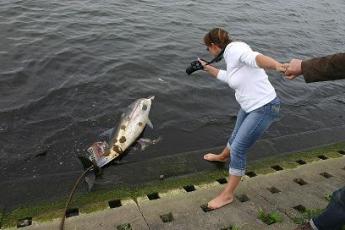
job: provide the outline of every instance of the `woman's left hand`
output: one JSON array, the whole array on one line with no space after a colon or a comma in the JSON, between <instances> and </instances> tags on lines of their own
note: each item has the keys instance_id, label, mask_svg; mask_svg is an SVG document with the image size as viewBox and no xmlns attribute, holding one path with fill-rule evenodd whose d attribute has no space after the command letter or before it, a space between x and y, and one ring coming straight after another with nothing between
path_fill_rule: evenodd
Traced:
<instances>
[{"instance_id":1,"label":"woman's left hand","mask_svg":"<svg viewBox=\"0 0 345 230\"><path fill-rule=\"evenodd\" d=\"M201 64L206 72L208 70L206 69L207 67L207 63L201 59L199 57L198 60Z\"/></svg>"},{"instance_id":2,"label":"woman's left hand","mask_svg":"<svg viewBox=\"0 0 345 230\"><path fill-rule=\"evenodd\" d=\"M213 66L208 64L204 61L199 58L198 59L198 60L201 64L203 66L203 70L207 72L212 76L215 77L217 77L219 70Z\"/></svg>"}]
</instances>

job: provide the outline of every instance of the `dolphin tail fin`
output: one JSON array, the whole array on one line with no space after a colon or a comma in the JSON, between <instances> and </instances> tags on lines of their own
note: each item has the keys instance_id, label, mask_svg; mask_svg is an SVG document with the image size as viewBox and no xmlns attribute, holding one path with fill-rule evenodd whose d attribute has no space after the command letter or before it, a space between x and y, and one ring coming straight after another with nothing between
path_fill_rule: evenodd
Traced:
<instances>
[{"instance_id":1,"label":"dolphin tail fin","mask_svg":"<svg viewBox=\"0 0 345 230\"><path fill-rule=\"evenodd\" d=\"M144 151L148 146L157 144L159 142L162 140L162 137L159 137L155 139L141 138L136 142L140 145L141 151Z\"/></svg>"}]
</instances>

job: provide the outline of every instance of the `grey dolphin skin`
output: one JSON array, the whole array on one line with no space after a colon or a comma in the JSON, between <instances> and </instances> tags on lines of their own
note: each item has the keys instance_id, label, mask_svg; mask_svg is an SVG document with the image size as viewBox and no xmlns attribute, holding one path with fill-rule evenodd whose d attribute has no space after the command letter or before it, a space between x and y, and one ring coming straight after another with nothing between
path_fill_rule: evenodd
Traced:
<instances>
[{"instance_id":1,"label":"grey dolphin skin","mask_svg":"<svg viewBox=\"0 0 345 230\"><path fill-rule=\"evenodd\" d=\"M147 125L153 128L151 121L149 119L149 114L154 96L138 99L128 106L127 111L122 114L116 132L110 132L109 141L104 141L96 142L88 148L88 157L78 156L85 169L87 169L93 166L92 170L87 175L85 178L90 191L95 181L95 174L100 173L100 168L106 165L115 159L120 157L138 138L141 134L146 126ZM148 143L155 144L161 139L151 141L147 139L138 142L144 145ZM142 149L146 148L142 145Z\"/></svg>"}]
</instances>

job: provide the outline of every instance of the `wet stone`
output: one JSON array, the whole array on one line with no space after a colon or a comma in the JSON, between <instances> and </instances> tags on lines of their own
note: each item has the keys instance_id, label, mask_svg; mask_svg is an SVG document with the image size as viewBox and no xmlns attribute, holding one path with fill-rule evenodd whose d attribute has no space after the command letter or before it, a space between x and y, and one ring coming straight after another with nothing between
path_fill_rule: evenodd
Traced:
<instances>
[{"instance_id":1,"label":"wet stone","mask_svg":"<svg viewBox=\"0 0 345 230\"><path fill-rule=\"evenodd\" d=\"M334 177L332 175L326 172L322 172L324 173L320 173L320 175L328 179L329 178Z\"/></svg>"},{"instance_id":2,"label":"wet stone","mask_svg":"<svg viewBox=\"0 0 345 230\"><path fill-rule=\"evenodd\" d=\"M209 204L204 204L200 206L203 211L205 212L209 212L213 210L214 209L209 208L208 205Z\"/></svg>"},{"instance_id":3,"label":"wet stone","mask_svg":"<svg viewBox=\"0 0 345 230\"><path fill-rule=\"evenodd\" d=\"M329 158L324 155L319 155L318 158L322 160L325 160Z\"/></svg>"},{"instance_id":4,"label":"wet stone","mask_svg":"<svg viewBox=\"0 0 345 230\"><path fill-rule=\"evenodd\" d=\"M66 214L65 214L67 218L75 216L78 216L79 214L79 209L77 208L71 208L66 210Z\"/></svg>"},{"instance_id":5,"label":"wet stone","mask_svg":"<svg viewBox=\"0 0 345 230\"><path fill-rule=\"evenodd\" d=\"M276 171L280 171L284 169L279 165L275 165L270 167Z\"/></svg>"},{"instance_id":6,"label":"wet stone","mask_svg":"<svg viewBox=\"0 0 345 230\"><path fill-rule=\"evenodd\" d=\"M302 186L307 184L307 182L306 182L301 178L295 178L293 181L298 184Z\"/></svg>"},{"instance_id":7,"label":"wet stone","mask_svg":"<svg viewBox=\"0 0 345 230\"><path fill-rule=\"evenodd\" d=\"M219 229L222 230L233 230L238 229L231 225L230 226L223 228Z\"/></svg>"},{"instance_id":8,"label":"wet stone","mask_svg":"<svg viewBox=\"0 0 345 230\"><path fill-rule=\"evenodd\" d=\"M219 184L226 184L227 183L227 179L225 178L220 178L216 180Z\"/></svg>"},{"instance_id":9,"label":"wet stone","mask_svg":"<svg viewBox=\"0 0 345 230\"><path fill-rule=\"evenodd\" d=\"M237 198L239 201L243 203L244 202L246 202L250 200L248 196L245 194L240 194L242 195L238 195Z\"/></svg>"},{"instance_id":10,"label":"wet stone","mask_svg":"<svg viewBox=\"0 0 345 230\"><path fill-rule=\"evenodd\" d=\"M196 190L194 186L195 185L187 185L182 187L184 188L186 192L191 192Z\"/></svg>"},{"instance_id":11,"label":"wet stone","mask_svg":"<svg viewBox=\"0 0 345 230\"><path fill-rule=\"evenodd\" d=\"M303 205L298 205L292 208L298 211L298 212L303 213L307 210L306 209Z\"/></svg>"},{"instance_id":12,"label":"wet stone","mask_svg":"<svg viewBox=\"0 0 345 230\"><path fill-rule=\"evenodd\" d=\"M112 200L108 202L110 208L116 208L122 206L121 201L122 200Z\"/></svg>"},{"instance_id":13,"label":"wet stone","mask_svg":"<svg viewBox=\"0 0 345 230\"><path fill-rule=\"evenodd\" d=\"M246 172L246 175L252 178L253 177L257 176L257 175L254 171L253 171Z\"/></svg>"},{"instance_id":14,"label":"wet stone","mask_svg":"<svg viewBox=\"0 0 345 230\"><path fill-rule=\"evenodd\" d=\"M174 219L172 213L167 213L169 214L160 215L160 217L162 221L162 222L167 223L168 222L172 222Z\"/></svg>"},{"instance_id":15,"label":"wet stone","mask_svg":"<svg viewBox=\"0 0 345 230\"><path fill-rule=\"evenodd\" d=\"M281 192L280 190L275 187L269 187L271 188L266 188L273 194Z\"/></svg>"},{"instance_id":16,"label":"wet stone","mask_svg":"<svg viewBox=\"0 0 345 230\"><path fill-rule=\"evenodd\" d=\"M147 196L149 200L155 200L160 198L158 193L156 192L154 192L147 195Z\"/></svg>"},{"instance_id":17,"label":"wet stone","mask_svg":"<svg viewBox=\"0 0 345 230\"><path fill-rule=\"evenodd\" d=\"M296 162L301 165L303 165L307 163L303 160L297 160Z\"/></svg>"},{"instance_id":18,"label":"wet stone","mask_svg":"<svg viewBox=\"0 0 345 230\"><path fill-rule=\"evenodd\" d=\"M339 150L338 153L342 155L345 155L345 151L343 150Z\"/></svg>"}]
</instances>

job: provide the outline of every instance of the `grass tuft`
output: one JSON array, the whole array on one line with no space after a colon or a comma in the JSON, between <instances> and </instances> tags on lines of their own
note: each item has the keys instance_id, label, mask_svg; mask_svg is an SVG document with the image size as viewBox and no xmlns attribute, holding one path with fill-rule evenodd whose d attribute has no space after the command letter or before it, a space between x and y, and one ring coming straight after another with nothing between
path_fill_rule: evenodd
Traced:
<instances>
[{"instance_id":1,"label":"grass tuft","mask_svg":"<svg viewBox=\"0 0 345 230\"><path fill-rule=\"evenodd\" d=\"M279 212L275 211L269 212L271 213L265 213L261 208L258 213L258 217L260 220L268 225L274 224L275 223L279 223L283 221L283 217Z\"/></svg>"},{"instance_id":2,"label":"grass tuft","mask_svg":"<svg viewBox=\"0 0 345 230\"><path fill-rule=\"evenodd\" d=\"M305 211L298 216L293 218L293 222L297 224L303 224L307 222L311 219L319 215L320 215L323 210L324 209L306 209Z\"/></svg>"}]
</instances>

